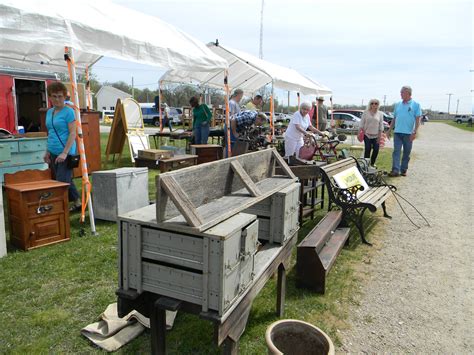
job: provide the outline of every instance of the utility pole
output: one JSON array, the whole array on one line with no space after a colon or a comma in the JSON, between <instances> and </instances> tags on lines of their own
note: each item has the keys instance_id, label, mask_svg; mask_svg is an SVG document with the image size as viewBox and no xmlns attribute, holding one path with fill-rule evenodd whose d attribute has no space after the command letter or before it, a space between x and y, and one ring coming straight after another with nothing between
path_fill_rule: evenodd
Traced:
<instances>
[{"instance_id":1,"label":"utility pole","mask_svg":"<svg viewBox=\"0 0 474 355\"><path fill-rule=\"evenodd\" d=\"M384 95L384 111L386 111L386 95Z\"/></svg>"},{"instance_id":2,"label":"utility pole","mask_svg":"<svg viewBox=\"0 0 474 355\"><path fill-rule=\"evenodd\" d=\"M263 20L264 4L264 0L262 0L261 7L261 14L260 31L260 35L259 54L259 58L262 59L263 59Z\"/></svg>"},{"instance_id":3,"label":"utility pole","mask_svg":"<svg viewBox=\"0 0 474 355\"><path fill-rule=\"evenodd\" d=\"M362 99L361 104L362 108L364 105L364 100Z\"/></svg>"},{"instance_id":4,"label":"utility pole","mask_svg":"<svg viewBox=\"0 0 474 355\"><path fill-rule=\"evenodd\" d=\"M132 97L134 100L134 79L132 75Z\"/></svg>"},{"instance_id":5,"label":"utility pole","mask_svg":"<svg viewBox=\"0 0 474 355\"><path fill-rule=\"evenodd\" d=\"M290 112L290 91L288 91L288 115Z\"/></svg>"},{"instance_id":6,"label":"utility pole","mask_svg":"<svg viewBox=\"0 0 474 355\"><path fill-rule=\"evenodd\" d=\"M456 116L458 114L459 100L458 98L457 100L456 112Z\"/></svg>"},{"instance_id":7,"label":"utility pole","mask_svg":"<svg viewBox=\"0 0 474 355\"><path fill-rule=\"evenodd\" d=\"M450 109L450 100L452 95L454 94L451 93L449 93L445 95L448 95L449 99L448 97L448 109L447 113L449 117L450 111L449 113Z\"/></svg>"}]
</instances>

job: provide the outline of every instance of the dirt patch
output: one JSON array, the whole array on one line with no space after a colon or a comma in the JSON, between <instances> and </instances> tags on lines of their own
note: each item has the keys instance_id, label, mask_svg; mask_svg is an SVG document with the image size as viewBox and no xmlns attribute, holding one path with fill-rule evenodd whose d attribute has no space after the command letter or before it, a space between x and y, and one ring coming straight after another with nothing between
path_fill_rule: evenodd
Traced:
<instances>
[{"instance_id":1,"label":"dirt patch","mask_svg":"<svg viewBox=\"0 0 474 355\"><path fill-rule=\"evenodd\" d=\"M349 317L350 329L341 330L342 345L338 348L339 352L372 353L474 353L474 341L472 336L474 300L472 252L474 248L473 228L474 204L473 188L474 134L443 124L429 123L421 127L421 134L414 144L413 152L407 177L401 177L391 180L398 188L399 193L415 205L430 222L431 227L427 227L411 208L402 203L408 214L421 228L414 228L392 197L387 209L394 219L390 221L382 219L368 236L371 241L376 240L375 251L369 261L363 264L365 284L361 285L363 292L358 305L351 308Z\"/></svg>"}]
</instances>

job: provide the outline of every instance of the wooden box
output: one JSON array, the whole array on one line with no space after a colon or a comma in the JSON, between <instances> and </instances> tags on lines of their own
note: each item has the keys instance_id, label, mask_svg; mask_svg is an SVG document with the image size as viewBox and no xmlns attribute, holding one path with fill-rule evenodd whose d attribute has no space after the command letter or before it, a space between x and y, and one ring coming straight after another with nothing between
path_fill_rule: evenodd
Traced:
<instances>
[{"instance_id":1,"label":"wooden box","mask_svg":"<svg viewBox=\"0 0 474 355\"><path fill-rule=\"evenodd\" d=\"M192 166L197 164L197 155L189 155L186 154L182 155L176 155L172 158L159 160L159 169L161 173L162 173L187 167Z\"/></svg>"},{"instance_id":2,"label":"wooden box","mask_svg":"<svg viewBox=\"0 0 474 355\"><path fill-rule=\"evenodd\" d=\"M222 159L223 155L223 148L221 145L213 144L199 144L195 145L190 145L191 153L192 154L198 155L197 164L200 164L217 160Z\"/></svg>"},{"instance_id":3,"label":"wooden box","mask_svg":"<svg viewBox=\"0 0 474 355\"><path fill-rule=\"evenodd\" d=\"M268 241L271 243L277 243L282 244L296 232L299 228L298 218L299 206L300 183L295 183L277 192L271 196L247 209L243 212L257 215L259 222L259 239Z\"/></svg>"},{"instance_id":4,"label":"wooden box","mask_svg":"<svg viewBox=\"0 0 474 355\"><path fill-rule=\"evenodd\" d=\"M37 170L27 170L18 173L5 175L5 183L8 205L8 212L11 243L24 250L28 250L42 246L66 241L70 239L69 213L68 206L68 190L69 184L51 180L49 169L45 171Z\"/></svg>"},{"instance_id":5,"label":"wooden box","mask_svg":"<svg viewBox=\"0 0 474 355\"><path fill-rule=\"evenodd\" d=\"M174 152L170 150L150 149L147 149L143 150L138 150L138 157L142 159L149 160L154 160L154 161L162 159L168 159L173 157L174 156Z\"/></svg>"},{"instance_id":6,"label":"wooden box","mask_svg":"<svg viewBox=\"0 0 474 355\"><path fill-rule=\"evenodd\" d=\"M205 231L184 234L160 228L156 223L155 214L156 206L152 205L119 216L119 285L121 290L140 294L145 291L178 299L202 306L203 312L214 310L220 315L224 314L238 297L252 284L254 273L254 260L257 249L258 222L253 215L240 213Z\"/></svg>"}]
</instances>

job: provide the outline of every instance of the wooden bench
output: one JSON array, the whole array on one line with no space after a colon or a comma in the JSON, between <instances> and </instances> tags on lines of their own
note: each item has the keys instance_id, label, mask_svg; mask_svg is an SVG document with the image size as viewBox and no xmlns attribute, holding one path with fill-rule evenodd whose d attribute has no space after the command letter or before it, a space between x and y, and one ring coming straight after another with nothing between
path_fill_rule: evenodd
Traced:
<instances>
[{"instance_id":1,"label":"wooden bench","mask_svg":"<svg viewBox=\"0 0 474 355\"><path fill-rule=\"evenodd\" d=\"M360 167L356 159L351 157L351 158L344 159L320 168L328 191L329 201L329 209L331 209L333 204L342 210L342 218L345 223L352 222L357 228L364 243L371 245L365 238L363 223L363 215L367 209L373 213L378 207L382 206L384 218L392 218L387 214L385 203L386 199L392 195L392 191L396 190L395 186L386 184L382 178L381 173L368 175L366 180L362 175Z\"/></svg>"},{"instance_id":2,"label":"wooden bench","mask_svg":"<svg viewBox=\"0 0 474 355\"><path fill-rule=\"evenodd\" d=\"M342 211L331 211L321 220L315 228L314 227L297 247L297 261L296 266L297 286L311 289L319 293L324 294L327 274L334 264L336 259L349 236L350 228L338 228L342 218Z\"/></svg>"}]
</instances>

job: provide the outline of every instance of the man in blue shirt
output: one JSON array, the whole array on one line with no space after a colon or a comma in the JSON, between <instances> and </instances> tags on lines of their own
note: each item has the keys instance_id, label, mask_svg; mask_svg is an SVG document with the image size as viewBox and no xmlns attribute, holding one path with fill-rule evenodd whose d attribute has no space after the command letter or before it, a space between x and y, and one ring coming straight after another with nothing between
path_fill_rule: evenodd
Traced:
<instances>
[{"instance_id":1,"label":"man in blue shirt","mask_svg":"<svg viewBox=\"0 0 474 355\"><path fill-rule=\"evenodd\" d=\"M412 148L420 123L420 119L422 114L421 109L419 104L411 99L412 89L410 86L403 86L401 89L401 95L402 101L395 105L394 114L394 118L391 123L388 133L389 138L393 129L394 133L394 150L392 156L392 170L388 175L392 177L403 176L407 176L408 165ZM401 154L402 150L403 146L403 155Z\"/></svg>"}]
</instances>

